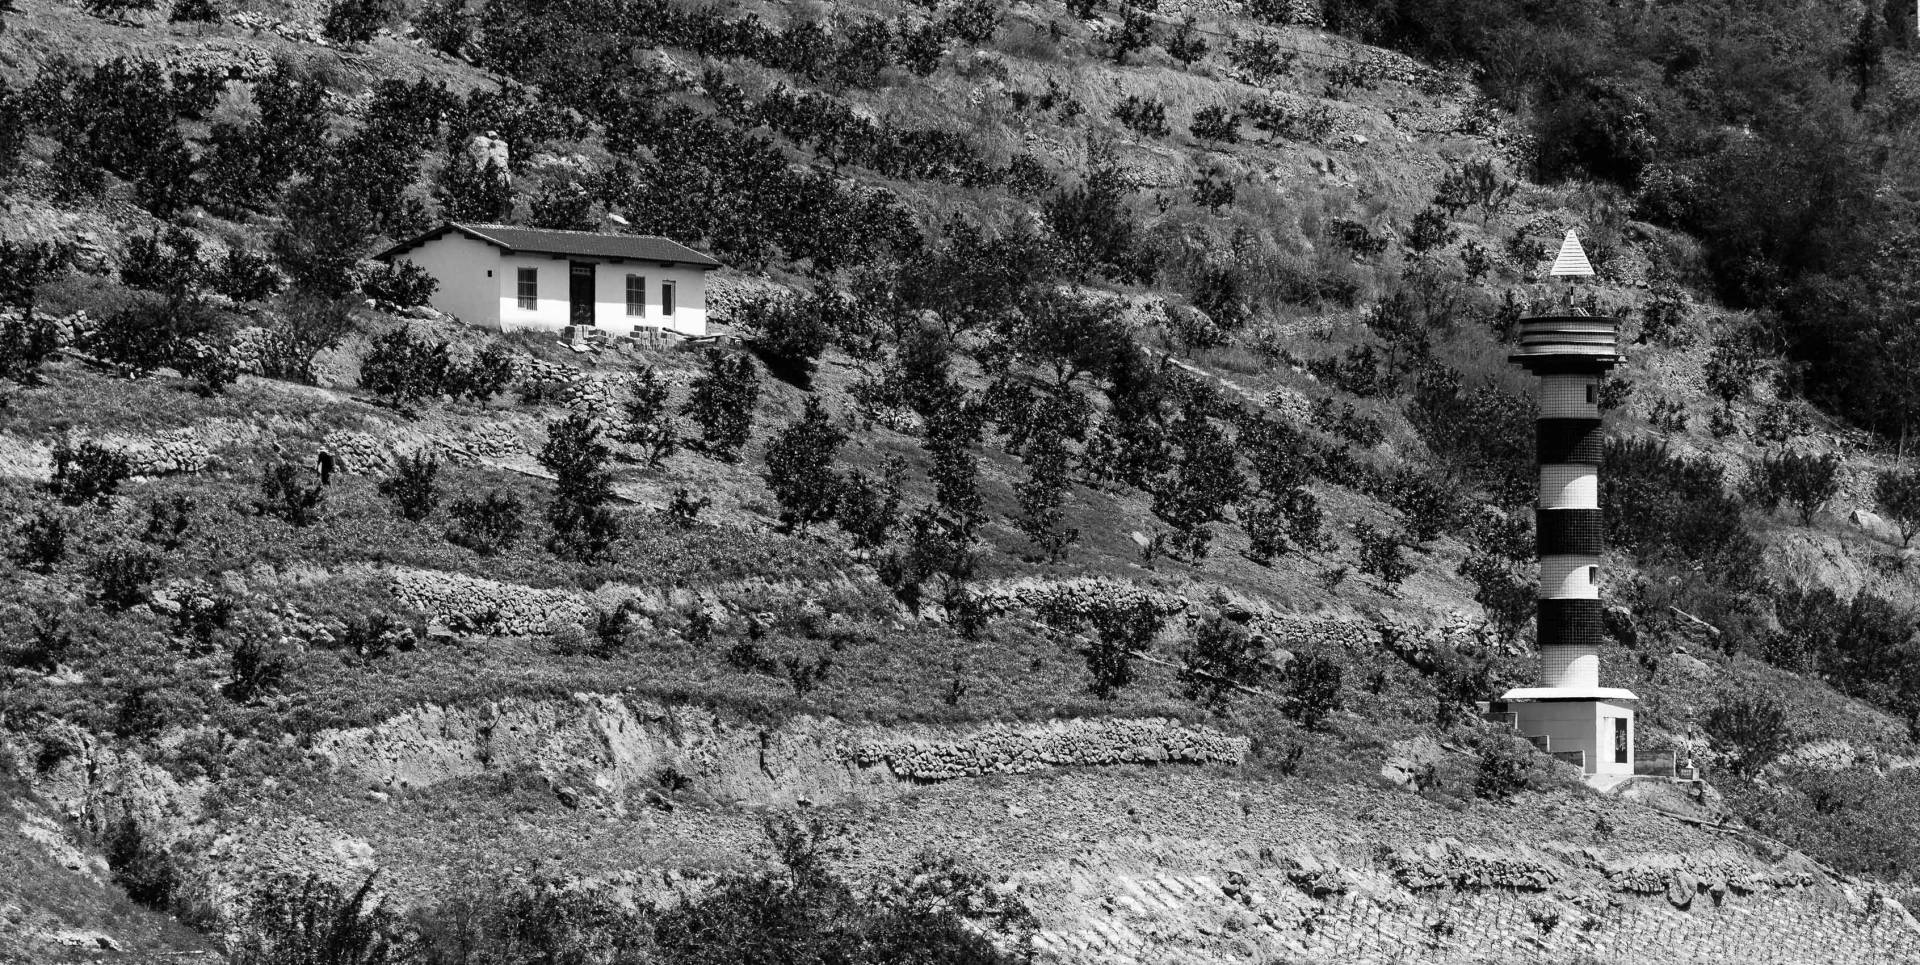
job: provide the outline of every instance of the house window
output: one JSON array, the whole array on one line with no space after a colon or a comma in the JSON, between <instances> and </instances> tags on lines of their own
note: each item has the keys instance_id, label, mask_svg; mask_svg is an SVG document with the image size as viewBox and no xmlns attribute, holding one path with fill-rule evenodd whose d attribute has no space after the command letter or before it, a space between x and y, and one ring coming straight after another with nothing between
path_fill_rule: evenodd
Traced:
<instances>
[{"instance_id":1,"label":"house window","mask_svg":"<svg viewBox=\"0 0 1920 965\"><path fill-rule=\"evenodd\" d=\"M1628 763L1630 756L1630 722L1628 718L1618 717L1612 719L1614 727L1613 739L1614 747L1614 762L1620 764Z\"/></svg>"},{"instance_id":2,"label":"house window","mask_svg":"<svg viewBox=\"0 0 1920 965\"><path fill-rule=\"evenodd\" d=\"M517 304L519 309L532 311L537 309L538 297L537 268L522 267L517 269Z\"/></svg>"},{"instance_id":3,"label":"house window","mask_svg":"<svg viewBox=\"0 0 1920 965\"><path fill-rule=\"evenodd\" d=\"M640 275L628 274L625 279L626 314L631 317L645 317L645 277Z\"/></svg>"},{"instance_id":4,"label":"house window","mask_svg":"<svg viewBox=\"0 0 1920 965\"><path fill-rule=\"evenodd\" d=\"M1588 383L1585 387L1585 401L1589 404L1597 404L1598 398L1597 394L1598 390L1597 384L1593 383Z\"/></svg>"},{"instance_id":5,"label":"house window","mask_svg":"<svg viewBox=\"0 0 1920 965\"><path fill-rule=\"evenodd\" d=\"M675 315L675 282L668 281L662 283L661 293L662 314L669 316Z\"/></svg>"}]
</instances>

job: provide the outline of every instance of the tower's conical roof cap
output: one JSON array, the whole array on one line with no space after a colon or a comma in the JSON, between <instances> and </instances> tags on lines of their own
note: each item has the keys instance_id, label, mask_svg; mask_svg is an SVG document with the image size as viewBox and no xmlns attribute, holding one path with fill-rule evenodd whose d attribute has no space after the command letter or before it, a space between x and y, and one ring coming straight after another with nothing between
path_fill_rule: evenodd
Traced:
<instances>
[{"instance_id":1,"label":"tower's conical roof cap","mask_svg":"<svg viewBox=\"0 0 1920 965\"><path fill-rule=\"evenodd\" d=\"M1550 272L1550 276L1591 276L1595 273L1574 230L1568 229Z\"/></svg>"}]
</instances>

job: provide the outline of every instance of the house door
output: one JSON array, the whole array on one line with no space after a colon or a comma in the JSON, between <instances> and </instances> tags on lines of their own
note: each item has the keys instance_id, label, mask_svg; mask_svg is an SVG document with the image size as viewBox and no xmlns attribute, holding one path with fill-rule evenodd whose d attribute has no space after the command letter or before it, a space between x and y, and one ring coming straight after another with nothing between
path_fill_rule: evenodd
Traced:
<instances>
[{"instance_id":1,"label":"house door","mask_svg":"<svg viewBox=\"0 0 1920 965\"><path fill-rule=\"evenodd\" d=\"M585 262L571 262L569 284L570 324L578 326L593 326L595 322L595 264Z\"/></svg>"}]
</instances>

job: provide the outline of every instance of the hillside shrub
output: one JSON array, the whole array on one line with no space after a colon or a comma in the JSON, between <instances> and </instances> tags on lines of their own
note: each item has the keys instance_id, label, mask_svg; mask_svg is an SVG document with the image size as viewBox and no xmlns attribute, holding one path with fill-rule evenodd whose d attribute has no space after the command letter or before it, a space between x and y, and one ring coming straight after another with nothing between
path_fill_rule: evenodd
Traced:
<instances>
[{"instance_id":1,"label":"hillside shrub","mask_svg":"<svg viewBox=\"0 0 1920 965\"><path fill-rule=\"evenodd\" d=\"M846 473L841 483L835 517L837 525L851 537L856 548L868 550L878 549L886 544L899 521L902 493L900 484L905 472L905 462L898 457L888 457L880 473L872 474L856 469Z\"/></svg>"},{"instance_id":2,"label":"hillside shrub","mask_svg":"<svg viewBox=\"0 0 1920 965\"><path fill-rule=\"evenodd\" d=\"M1088 690L1102 701L1110 701L1136 678L1133 663L1138 653L1150 649L1165 622L1165 616L1150 600L1119 602L1102 601L1085 614L1085 620L1092 630L1092 637L1084 638L1076 648L1084 660L1089 676Z\"/></svg>"},{"instance_id":3,"label":"hillside shrub","mask_svg":"<svg viewBox=\"0 0 1920 965\"><path fill-rule=\"evenodd\" d=\"M507 174L495 159L489 157L482 163L466 151L457 149L449 152L434 192L443 216L450 220L485 222L503 221L513 208L514 192Z\"/></svg>"},{"instance_id":4,"label":"hillside shrub","mask_svg":"<svg viewBox=\"0 0 1920 965\"><path fill-rule=\"evenodd\" d=\"M1185 17L1164 42L1163 46L1169 57L1184 67L1189 67L1208 53L1209 47L1199 33L1197 19L1190 15Z\"/></svg>"},{"instance_id":5,"label":"hillside shrub","mask_svg":"<svg viewBox=\"0 0 1920 965\"><path fill-rule=\"evenodd\" d=\"M499 342L489 342L465 362L455 362L449 366L446 382L446 391L453 396L475 402L484 402L505 391L512 384L515 370L511 351Z\"/></svg>"},{"instance_id":6,"label":"hillside shrub","mask_svg":"<svg viewBox=\"0 0 1920 965\"><path fill-rule=\"evenodd\" d=\"M803 386L807 384L817 360L841 330L837 318L848 310L834 293L821 289L806 295L764 295L742 304L737 312L736 323L756 333L754 348L771 373L780 378Z\"/></svg>"},{"instance_id":7,"label":"hillside shrub","mask_svg":"<svg viewBox=\"0 0 1920 965\"><path fill-rule=\"evenodd\" d=\"M386 907L384 898L374 897L375 875L371 873L350 891L312 876L303 878L285 875L260 882L248 897L232 950L235 965L404 965L417 960L409 948L405 923Z\"/></svg>"},{"instance_id":8,"label":"hillside shrub","mask_svg":"<svg viewBox=\"0 0 1920 965\"><path fill-rule=\"evenodd\" d=\"M1237 143L1240 115L1229 106L1215 104L1197 110L1189 126L1189 133L1197 139L1204 141L1215 141L1228 144Z\"/></svg>"},{"instance_id":9,"label":"hillside shrub","mask_svg":"<svg viewBox=\"0 0 1920 965\"><path fill-rule=\"evenodd\" d=\"M428 271L410 262L398 261L376 265L360 273L359 288L366 296L391 307L401 309L427 305L438 287L438 280Z\"/></svg>"},{"instance_id":10,"label":"hillside shrub","mask_svg":"<svg viewBox=\"0 0 1920 965\"><path fill-rule=\"evenodd\" d=\"M325 498L325 488L322 484L304 485L302 472L296 464L282 461L267 468L262 477L259 498L254 504L255 510L259 515L276 517L296 528L304 528L319 521L319 509Z\"/></svg>"},{"instance_id":11,"label":"hillside shrub","mask_svg":"<svg viewBox=\"0 0 1920 965\"><path fill-rule=\"evenodd\" d=\"M1542 782L1541 754L1530 743L1513 735L1504 733L1487 733L1479 736L1475 742L1476 758L1473 788L1475 795L1487 800L1506 801L1522 791L1537 788Z\"/></svg>"},{"instance_id":12,"label":"hillside shrub","mask_svg":"<svg viewBox=\"0 0 1920 965\"><path fill-rule=\"evenodd\" d=\"M1181 667L1175 672L1183 697L1216 712L1223 711L1242 688L1259 689L1272 674L1273 668L1267 663L1265 642L1248 631L1243 624L1214 613L1194 625L1188 646L1180 653Z\"/></svg>"},{"instance_id":13,"label":"hillside shrub","mask_svg":"<svg viewBox=\"0 0 1920 965\"><path fill-rule=\"evenodd\" d=\"M1291 720L1308 729L1317 729L1330 714L1343 708L1343 667L1330 659L1316 655L1308 655L1289 662L1283 669L1283 688L1286 699L1283 711Z\"/></svg>"},{"instance_id":14,"label":"hillside shrub","mask_svg":"<svg viewBox=\"0 0 1920 965\"><path fill-rule=\"evenodd\" d=\"M682 410L700 428L702 448L712 456L729 462L737 460L739 449L746 444L752 428L753 411L759 395L760 381L750 357L709 348L705 355L705 370L691 383L689 397Z\"/></svg>"},{"instance_id":15,"label":"hillside shrub","mask_svg":"<svg viewBox=\"0 0 1920 965\"><path fill-rule=\"evenodd\" d=\"M1068 548L1078 539L1078 529L1064 526L1064 506L1071 490L1069 470L1070 453L1060 433L1047 427L1030 436L1020 455L1027 468L1027 477L1013 487L1021 510L1015 522L1018 529L1033 545L1040 558L1053 563L1064 561Z\"/></svg>"},{"instance_id":16,"label":"hillside shrub","mask_svg":"<svg viewBox=\"0 0 1920 965\"><path fill-rule=\"evenodd\" d=\"M1601 506L1607 526L1607 543L1629 551L1644 560L1672 557L1690 561L1715 563L1722 572L1733 574L1754 571L1759 548L1744 524L1739 503L1727 489L1720 467L1704 457L1675 456L1662 441L1609 439L1604 455L1606 468L1601 481Z\"/></svg>"},{"instance_id":17,"label":"hillside shrub","mask_svg":"<svg viewBox=\"0 0 1920 965\"><path fill-rule=\"evenodd\" d=\"M394 474L378 483L377 490L393 503L402 517L413 522L423 521L439 503L440 495L436 482L439 469L437 457L423 451L398 457Z\"/></svg>"},{"instance_id":18,"label":"hillside shrub","mask_svg":"<svg viewBox=\"0 0 1920 965\"><path fill-rule=\"evenodd\" d=\"M448 343L415 336L408 328L398 328L377 337L361 364L360 380L363 387L402 409L414 409L422 403L446 395L453 366Z\"/></svg>"},{"instance_id":19,"label":"hillside shrub","mask_svg":"<svg viewBox=\"0 0 1920 965\"><path fill-rule=\"evenodd\" d=\"M268 638L258 634L245 634L236 641L230 654L227 678L220 689L227 698L239 704L247 704L280 690L291 672L291 659Z\"/></svg>"},{"instance_id":20,"label":"hillside shrub","mask_svg":"<svg viewBox=\"0 0 1920 965\"><path fill-rule=\"evenodd\" d=\"M1840 485L1838 456L1832 453L1817 455L1794 452L1764 455L1753 475L1752 493L1757 503L1771 511L1783 500L1795 509L1804 525L1811 525L1813 517L1838 493Z\"/></svg>"},{"instance_id":21,"label":"hillside shrub","mask_svg":"<svg viewBox=\"0 0 1920 965\"><path fill-rule=\"evenodd\" d=\"M212 268L207 278L208 287L234 301L242 303L263 301L278 293L283 286L280 276L266 256L238 248L229 248L217 267Z\"/></svg>"},{"instance_id":22,"label":"hillside shrub","mask_svg":"<svg viewBox=\"0 0 1920 965\"><path fill-rule=\"evenodd\" d=\"M619 440L638 449L641 454L641 461L650 467L657 467L679 448L678 427L673 418L668 386L651 366L637 373L626 397L621 404L621 419L618 424Z\"/></svg>"},{"instance_id":23,"label":"hillside shrub","mask_svg":"<svg viewBox=\"0 0 1920 965\"><path fill-rule=\"evenodd\" d=\"M979 520L983 503L977 487L979 459L974 452L982 437L982 415L977 406L963 401L957 401L951 407L932 413L926 420L923 444L930 458L929 477L934 484L936 503L944 513L970 534Z\"/></svg>"},{"instance_id":24,"label":"hillside shrub","mask_svg":"<svg viewBox=\"0 0 1920 965\"><path fill-rule=\"evenodd\" d=\"M154 841L130 814L110 823L103 836L102 851L115 882L138 904L159 911L168 910L179 882L172 857L164 845Z\"/></svg>"},{"instance_id":25,"label":"hillside shrub","mask_svg":"<svg viewBox=\"0 0 1920 965\"><path fill-rule=\"evenodd\" d=\"M63 437L52 450L53 468L48 490L65 505L72 506L108 502L131 473L130 463L124 453L91 440L84 440L77 444Z\"/></svg>"},{"instance_id":26,"label":"hillside shrub","mask_svg":"<svg viewBox=\"0 0 1920 965\"><path fill-rule=\"evenodd\" d=\"M1875 481L1875 500L1882 512L1896 524L1901 535L1903 547L1909 544L1916 533L1920 533L1920 470L1904 469L1893 469L1880 472Z\"/></svg>"},{"instance_id":27,"label":"hillside shrub","mask_svg":"<svg viewBox=\"0 0 1920 965\"><path fill-rule=\"evenodd\" d=\"M1714 749L1723 756L1727 769L1736 775L1751 776L1758 773L1788 749L1793 737L1786 710L1771 698L1763 694L1744 694L1730 697L1710 709L1703 723Z\"/></svg>"},{"instance_id":28,"label":"hillside shrub","mask_svg":"<svg viewBox=\"0 0 1920 965\"><path fill-rule=\"evenodd\" d=\"M1181 447L1172 469L1154 484L1152 511L1173 526L1172 550L1191 561L1204 559L1211 539L1210 524L1225 519L1225 513L1243 498L1246 487L1232 443L1220 429L1190 407L1172 431Z\"/></svg>"},{"instance_id":29,"label":"hillside shrub","mask_svg":"<svg viewBox=\"0 0 1920 965\"><path fill-rule=\"evenodd\" d=\"M50 321L36 318L9 318L0 321L0 378L31 386L41 383L40 367L59 350L58 333Z\"/></svg>"},{"instance_id":30,"label":"hillside shrub","mask_svg":"<svg viewBox=\"0 0 1920 965\"><path fill-rule=\"evenodd\" d=\"M395 0L331 0L321 21L322 34L329 40L337 44L360 45L371 41L376 33L392 24L399 15L400 9Z\"/></svg>"},{"instance_id":31,"label":"hillside shrub","mask_svg":"<svg viewBox=\"0 0 1920 965\"><path fill-rule=\"evenodd\" d=\"M431 0L421 5L413 21L420 35L431 48L449 56L460 56L474 38L476 18L468 9L467 0Z\"/></svg>"},{"instance_id":32,"label":"hillside shrub","mask_svg":"<svg viewBox=\"0 0 1920 965\"><path fill-rule=\"evenodd\" d=\"M69 516L52 508L42 508L16 528L17 545L13 549L12 558L21 565L40 573L49 573L67 558L75 528Z\"/></svg>"},{"instance_id":33,"label":"hillside shrub","mask_svg":"<svg viewBox=\"0 0 1920 965\"><path fill-rule=\"evenodd\" d=\"M765 456L768 484L778 504L781 523L790 530L804 531L813 524L827 522L835 517L842 489L841 477L833 468L838 450L846 439L846 433L835 425L816 395L805 399L802 415L769 441Z\"/></svg>"},{"instance_id":34,"label":"hillside shrub","mask_svg":"<svg viewBox=\"0 0 1920 965\"><path fill-rule=\"evenodd\" d=\"M1113 109L1113 116L1129 129L1147 137L1164 137L1172 132L1166 118L1167 106L1165 102L1156 98L1129 95Z\"/></svg>"},{"instance_id":35,"label":"hillside shrub","mask_svg":"<svg viewBox=\"0 0 1920 965\"><path fill-rule=\"evenodd\" d=\"M315 381L314 361L319 354L337 347L354 326L349 305L345 301L307 298L301 298L283 304L280 310L270 315L260 345L260 359L263 375L311 384Z\"/></svg>"},{"instance_id":36,"label":"hillside shrub","mask_svg":"<svg viewBox=\"0 0 1920 965\"><path fill-rule=\"evenodd\" d=\"M1527 575L1524 568L1485 552L1476 551L1460 564L1459 572L1475 585L1474 600L1482 606L1488 622L1502 640L1512 641L1525 629L1534 614L1537 591L1536 581Z\"/></svg>"},{"instance_id":37,"label":"hillside shrub","mask_svg":"<svg viewBox=\"0 0 1920 965\"><path fill-rule=\"evenodd\" d=\"M1415 571L1415 567L1400 554L1405 541L1398 535L1363 523L1356 523L1354 529L1359 541L1357 565L1361 572L1375 577L1388 587L1395 587Z\"/></svg>"},{"instance_id":38,"label":"hillside shrub","mask_svg":"<svg viewBox=\"0 0 1920 965\"><path fill-rule=\"evenodd\" d=\"M194 235L177 226L170 226L163 235L158 231L145 235L136 235L129 239L123 252L119 274L123 284L176 297L184 297L198 290L207 279L208 268L199 257L201 243Z\"/></svg>"},{"instance_id":39,"label":"hillside shrub","mask_svg":"<svg viewBox=\"0 0 1920 965\"><path fill-rule=\"evenodd\" d=\"M493 490L483 498L460 497L448 506L448 514L454 524L448 533L449 540L484 556L494 556L512 547L524 529L524 504L516 497Z\"/></svg>"},{"instance_id":40,"label":"hillside shrub","mask_svg":"<svg viewBox=\"0 0 1920 965\"><path fill-rule=\"evenodd\" d=\"M162 562L158 556L144 548L115 545L89 560L86 569L87 575L94 585L94 595L97 602L109 612L123 611L148 600L152 584L162 572Z\"/></svg>"},{"instance_id":41,"label":"hillside shrub","mask_svg":"<svg viewBox=\"0 0 1920 965\"><path fill-rule=\"evenodd\" d=\"M175 0L170 9L169 23L215 23L220 21L220 13L209 0Z\"/></svg>"},{"instance_id":42,"label":"hillside shrub","mask_svg":"<svg viewBox=\"0 0 1920 965\"><path fill-rule=\"evenodd\" d=\"M193 497L182 494L175 494L169 497L156 498L146 505L146 523L137 536L140 540L170 553L178 550L186 543L188 534L194 526L197 504Z\"/></svg>"}]
</instances>

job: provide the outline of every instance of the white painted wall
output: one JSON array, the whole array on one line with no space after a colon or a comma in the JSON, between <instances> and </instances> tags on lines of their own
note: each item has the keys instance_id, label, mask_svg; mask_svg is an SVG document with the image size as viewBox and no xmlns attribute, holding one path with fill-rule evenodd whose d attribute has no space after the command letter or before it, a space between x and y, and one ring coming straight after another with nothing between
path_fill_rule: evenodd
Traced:
<instances>
[{"instance_id":1,"label":"white painted wall","mask_svg":"<svg viewBox=\"0 0 1920 965\"><path fill-rule=\"evenodd\" d=\"M500 327L503 331L526 330L558 331L569 324L568 278L568 261L541 255L506 254L494 249L498 265L494 278ZM519 308L517 279L520 268L533 268L537 273L537 306L532 310Z\"/></svg>"},{"instance_id":2,"label":"white painted wall","mask_svg":"<svg viewBox=\"0 0 1920 965\"><path fill-rule=\"evenodd\" d=\"M686 336L704 336L707 332L704 286L705 272L689 266L664 267L660 263L628 262L600 263L596 276L597 326L619 334L627 334L637 327L667 328ZM629 274L644 277L646 295L644 313L638 317L627 315L626 279ZM671 281L675 287L675 313L670 317L664 314L662 307L662 285Z\"/></svg>"},{"instance_id":3,"label":"white painted wall","mask_svg":"<svg viewBox=\"0 0 1920 965\"><path fill-rule=\"evenodd\" d=\"M469 324L494 329L500 326L498 299L492 296L497 282L487 276L488 269L497 272L498 248L451 232L396 257L396 261L412 263L429 272L437 279L438 285L430 300L433 308Z\"/></svg>"},{"instance_id":4,"label":"white painted wall","mask_svg":"<svg viewBox=\"0 0 1920 965\"><path fill-rule=\"evenodd\" d=\"M451 232L397 257L430 271L440 283L431 301L432 307L469 323L501 331L524 330L558 331L571 324L569 286L570 259L545 255L505 254L492 245ZM615 335L629 335L637 327L666 328L689 337L706 335L705 272L693 266L664 266L658 263L597 261L595 276L595 326ZM627 315L626 275L635 274L645 277L647 295L644 315L637 317ZM537 304L531 311L518 305L517 270L532 267L538 274ZM675 312L670 317L662 311L662 284L669 282L675 285Z\"/></svg>"},{"instance_id":5,"label":"white painted wall","mask_svg":"<svg viewBox=\"0 0 1920 965\"><path fill-rule=\"evenodd\" d=\"M1530 737L1544 735L1549 738L1549 750L1556 752L1579 750L1586 752L1586 771L1590 774L1631 774L1633 770L1634 743L1637 739L1631 709L1623 705L1597 701L1526 701L1511 705L1517 716L1517 725L1522 735ZM1615 762L1612 718L1625 718L1628 722L1628 753L1626 763Z\"/></svg>"}]
</instances>

